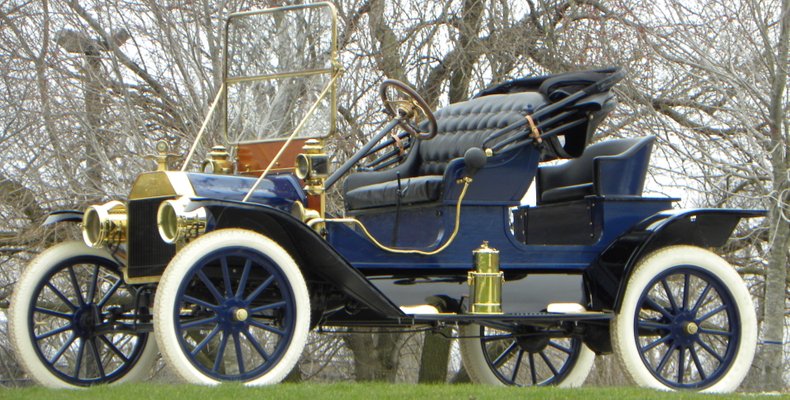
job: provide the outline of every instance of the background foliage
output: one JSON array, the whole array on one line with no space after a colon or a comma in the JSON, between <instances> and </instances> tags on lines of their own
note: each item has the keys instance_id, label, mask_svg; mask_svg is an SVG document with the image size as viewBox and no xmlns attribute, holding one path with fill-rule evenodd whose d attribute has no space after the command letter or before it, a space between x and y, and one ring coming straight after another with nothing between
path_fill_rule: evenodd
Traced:
<instances>
[{"instance_id":1,"label":"background foliage","mask_svg":"<svg viewBox=\"0 0 790 400\"><path fill-rule=\"evenodd\" d=\"M435 107L463 100L483 88L511 78L613 65L625 67L629 78L617 88L621 104L595 138L658 136L648 190L683 197L682 206L759 208L769 210L769 217L742 225L722 254L744 275L755 298L761 323L759 353L747 386L776 390L788 387L788 249L790 245L790 135L787 77L790 0L641 1L637 0L455 0L442 2L363 0L339 1L341 60L347 71L342 82L339 134L329 143L337 163L357 149L384 119L374 92L384 78L397 78L412 85ZM10 383L22 378L6 339L3 310L21 268L48 244L76 235L68 228L45 230L39 227L48 211L65 208L80 209L89 204L125 196L134 175L154 167L146 158L160 138L184 154L221 82L221 23L229 12L283 4L275 1L217 0L59 0L0 0L0 301L0 379ZM315 336L294 379L371 379L417 381L423 345L434 341L422 334ZM612 360L599 360L593 381L604 384L619 384L607 371ZM454 357L450 356L448 380L464 378ZM203 151L221 138L214 134L204 144Z\"/></svg>"}]
</instances>

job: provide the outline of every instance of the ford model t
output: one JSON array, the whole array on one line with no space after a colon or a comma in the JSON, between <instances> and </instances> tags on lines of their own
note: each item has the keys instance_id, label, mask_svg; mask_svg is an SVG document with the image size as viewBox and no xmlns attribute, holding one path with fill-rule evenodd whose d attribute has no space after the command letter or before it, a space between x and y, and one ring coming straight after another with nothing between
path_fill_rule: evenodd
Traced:
<instances>
[{"instance_id":1,"label":"ford model t","mask_svg":"<svg viewBox=\"0 0 790 400\"><path fill-rule=\"evenodd\" d=\"M418 93L398 81L384 80L379 93L389 121L345 163L333 163L324 147L334 143L337 81L341 74L333 6L319 3L230 15L227 22L223 85L180 170L168 170L168 144L157 143L159 169L139 175L125 200L90 206L85 212L55 211L47 222L81 222L85 243L69 242L55 245L35 258L16 285L11 307L11 339L30 377L49 387L68 387L135 380L147 374L158 353L183 380L203 385L236 380L252 385L278 383L296 366L311 330L319 327L456 328L463 363L473 381L494 384L579 386L586 379L595 354L614 353L629 376L642 387L732 392L739 385L751 364L756 344L756 319L750 295L734 268L708 249L723 245L740 219L762 215L758 210L672 209L674 199L641 195L654 137L610 140L587 146L598 125L616 103L611 89L623 76L616 68L513 80L485 90L469 100L433 112ZM206 133L225 133L226 146L213 147L197 173L189 166ZM341 212L329 212L330 193L342 195ZM522 205L521 200L534 183L535 204Z\"/></svg>"}]
</instances>

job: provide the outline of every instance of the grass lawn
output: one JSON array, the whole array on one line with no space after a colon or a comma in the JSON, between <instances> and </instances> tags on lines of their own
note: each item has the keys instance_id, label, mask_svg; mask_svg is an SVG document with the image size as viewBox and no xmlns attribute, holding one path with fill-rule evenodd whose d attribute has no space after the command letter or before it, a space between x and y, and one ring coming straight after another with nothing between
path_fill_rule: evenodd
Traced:
<instances>
[{"instance_id":1,"label":"grass lawn","mask_svg":"<svg viewBox=\"0 0 790 400\"><path fill-rule=\"evenodd\" d=\"M704 395L689 393L667 393L626 387L569 389L496 387L477 385L424 385L368 383L298 384L282 384L268 387L248 388L241 385L228 384L217 387L206 387L190 385L173 385L144 383L115 386L104 386L81 390L53 390L36 387L16 389L0 389L0 399L6 400L19 399L41 400L46 399L105 399L110 400L175 399L213 400L230 399L234 400L251 399L261 400L266 399L353 400L376 400L381 399L404 400L415 399L458 400L547 399L614 399L618 400L641 399L747 399L751 398L790 399L790 395L761 396L754 394Z\"/></svg>"}]
</instances>

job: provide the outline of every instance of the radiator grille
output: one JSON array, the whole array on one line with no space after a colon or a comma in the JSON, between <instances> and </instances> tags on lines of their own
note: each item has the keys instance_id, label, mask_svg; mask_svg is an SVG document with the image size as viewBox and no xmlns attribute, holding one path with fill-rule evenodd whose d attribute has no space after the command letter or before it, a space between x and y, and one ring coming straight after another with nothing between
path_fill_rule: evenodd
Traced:
<instances>
[{"instance_id":1,"label":"radiator grille","mask_svg":"<svg viewBox=\"0 0 790 400\"><path fill-rule=\"evenodd\" d=\"M169 198L158 198L128 201L128 277L160 276L175 253L175 245L165 243L161 238L157 228L157 210L162 201L169 199Z\"/></svg>"}]
</instances>

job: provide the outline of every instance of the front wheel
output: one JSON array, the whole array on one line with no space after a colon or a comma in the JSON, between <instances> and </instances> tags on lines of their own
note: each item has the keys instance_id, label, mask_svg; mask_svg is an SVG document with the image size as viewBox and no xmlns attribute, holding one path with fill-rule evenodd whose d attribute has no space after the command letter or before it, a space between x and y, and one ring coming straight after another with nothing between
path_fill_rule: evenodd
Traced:
<instances>
[{"instance_id":1,"label":"front wheel","mask_svg":"<svg viewBox=\"0 0 790 400\"><path fill-rule=\"evenodd\" d=\"M727 262L709 251L691 246L679 245L661 249L652 253L639 262L627 284L620 311L612 323L611 333L614 352L626 371L638 385L663 390L689 389L710 392L732 392L738 387L748 372L755 352L757 331L756 317L751 298L742 279Z\"/></svg>"},{"instance_id":2,"label":"front wheel","mask_svg":"<svg viewBox=\"0 0 790 400\"><path fill-rule=\"evenodd\" d=\"M222 229L202 236L183 248L168 265L161 279L155 304L156 337L163 354L170 367L187 382L199 384L215 384L225 381L240 381L250 385L272 384L281 381L296 364L304 347L309 330L310 318L310 302L305 281L298 267L290 255L274 241L255 232L238 229Z\"/></svg>"},{"instance_id":3,"label":"front wheel","mask_svg":"<svg viewBox=\"0 0 790 400\"><path fill-rule=\"evenodd\" d=\"M460 347L463 363L472 381L476 383L499 385L578 387L583 384L591 369L595 354L577 337L554 338L544 335L502 331L474 324L463 326L461 332Z\"/></svg>"},{"instance_id":4,"label":"front wheel","mask_svg":"<svg viewBox=\"0 0 790 400\"><path fill-rule=\"evenodd\" d=\"M32 379L44 386L52 388L72 388L104 383L116 383L136 381L149 375L157 354L156 344L150 334L134 330L135 323L151 317L144 308L137 306L136 290L123 281L118 264L103 250L89 248L80 242L65 242L54 246L43 252L32 261L16 284L10 307L10 337L22 365Z\"/></svg>"}]
</instances>

